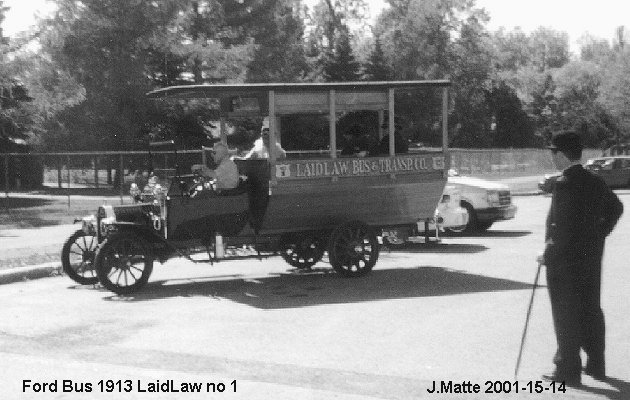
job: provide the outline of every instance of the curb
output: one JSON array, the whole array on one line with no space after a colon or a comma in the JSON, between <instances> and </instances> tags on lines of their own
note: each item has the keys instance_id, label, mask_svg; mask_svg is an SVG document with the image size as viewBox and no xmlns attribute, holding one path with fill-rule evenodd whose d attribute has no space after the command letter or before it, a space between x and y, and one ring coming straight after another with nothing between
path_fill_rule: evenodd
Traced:
<instances>
[{"instance_id":1,"label":"curb","mask_svg":"<svg viewBox=\"0 0 630 400\"><path fill-rule=\"evenodd\" d=\"M50 262L44 264L22 267L12 268L4 270L0 270L0 285L29 280L44 278L54 276L62 275L62 267L60 262Z\"/></svg>"}]
</instances>

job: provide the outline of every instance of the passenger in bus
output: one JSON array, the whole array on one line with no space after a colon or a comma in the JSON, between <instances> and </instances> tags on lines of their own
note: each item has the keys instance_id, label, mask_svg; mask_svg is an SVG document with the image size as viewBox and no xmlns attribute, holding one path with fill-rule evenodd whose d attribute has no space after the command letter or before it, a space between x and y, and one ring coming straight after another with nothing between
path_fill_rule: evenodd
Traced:
<instances>
[{"instance_id":1,"label":"passenger in bus","mask_svg":"<svg viewBox=\"0 0 630 400\"><path fill-rule=\"evenodd\" d=\"M402 129L402 126L399 121L395 117L394 121L395 125L394 137L395 145L395 154L402 154L408 152L408 143L401 133ZM373 153L380 156L389 155L389 135L388 133L383 136L378 145L376 149ZM382 129L389 130L389 123L387 117L381 126Z\"/></svg>"},{"instance_id":2,"label":"passenger in bus","mask_svg":"<svg viewBox=\"0 0 630 400\"><path fill-rule=\"evenodd\" d=\"M218 142L214 144L212 151L212 156L214 161L217 166L215 169L211 169L203 164L196 164L191 167L192 172L208 178L216 180L216 189L228 189L237 188L239 181L239 175L237 165L230 158L228 148L225 144Z\"/></svg>"},{"instance_id":3,"label":"passenger in bus","mask_svg":"<svg viewBox=\"0 0 630 400\"><path fill-rule=\"evenodd\" d=\"M269 157L270 140L269 133L269 128L263 125L261 132L261 137L256 140L252 148L243 158L246 159L268 159ZM275 143L275 154L277 159L282 159L286 158L286 152L276 140Z\"/></svg>"},{"instance_id":4,"label":"passenger in bus","mask_svg":"<svg viewBox=\"0 0 630 400\"><path fill-rule=\"evenodd\" d=\"M360 125L352 125L351 127L344 131L342 135L343 139L343 146L340 155L344 156L365 157L367 153L367 141Z\"/></svg>"}]
</instances>

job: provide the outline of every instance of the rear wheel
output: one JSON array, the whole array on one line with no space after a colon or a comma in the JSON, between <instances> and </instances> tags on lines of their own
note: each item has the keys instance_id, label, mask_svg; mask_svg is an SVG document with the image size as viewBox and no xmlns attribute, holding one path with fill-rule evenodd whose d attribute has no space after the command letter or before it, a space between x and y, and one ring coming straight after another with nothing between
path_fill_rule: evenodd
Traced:
<instances>
[{"instance_id":1,"label":"rear wheel","mask_svg":"<svg viewBox=\"0 0 630 400\"><path fill-rule=\"evenodd\" d=\"M95 255L98 244L96 236L87 234L81 229L73 233L63 245L61 257L62 261L62 268L67 275L76 282L84 285L95 284L99 281L94 268Z\"/></svg>"},{"instance_id":2,"label":"rear wheel","mask_svg":"<svg viewBox=\"0 0 630 400\"><path fill-rule=\"evenodd\" d=\"M153 254L150 244L141 237L129 233L123 232L111 236L102 243L96 254L95 262L98 279L104 287L118 294L129 294L141 288L147 283L153 268Z\"/></svg>"},{"instance_id":3,"label":"rear wheel","mask_svg":"<svg viewBox=\"0 0 630 400\"><path fill-rule=\"evenodd\" d=\"M379 253L379 245L377 237L373 230L367 225L359 221L350 221L335 228L330 237L329 250L329 256L330 262L335 271L340 274L347 277L355 277L364 275L370 272L378 259Z\"/></svg>"},{"instance_id":4,"label":"rear wheel","mask_svg":"<svg viewBox=\"0 0 630 400\"><path fill-rule=\"evenodd\" d=\"M291 265L299 269L306 269L311 267L321 260L325 251L325 246L324 241L321 237L315 236L291 236L287 235L282 238L282 244L281 255L284 260Z\"/></svg>"}]
</instances>

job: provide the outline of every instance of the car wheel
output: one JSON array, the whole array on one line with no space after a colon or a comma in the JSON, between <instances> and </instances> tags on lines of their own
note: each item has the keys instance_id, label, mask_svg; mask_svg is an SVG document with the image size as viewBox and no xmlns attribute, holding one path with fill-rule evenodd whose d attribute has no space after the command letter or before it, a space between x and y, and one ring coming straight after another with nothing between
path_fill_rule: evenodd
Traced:
<instances>
[{"instance_id":1,"label":"car wheel","mask_svg":"<svg viewBox=\"0 0 630 400\"><path fill-rule=\"evenodd\" d=\"M130 233L125 232L112 235L101 244L96 254L95 263L98 278L101 284L112 292L119 294L130 294L144 286L148 280L153 268L153 256L150 244L142 238Z\"/></svg>"},{"instance_id":2,"label":"car wheel","mask_svg":"<svg viewBox=\"0 0 630 400\"><path fill-rule=\"evenodd\" d=\"M298 237L286 235L282 237L281 252L281 256L290 265L299 269L307 269L311 267L321 260L325 251L325 241L321 237L315 236L300 236Z\"/></svg>"},{"instance_id":3,"label":"car wheel","mask_svg":"<svg viewBox=\"0 0 630 400\"><path fill-rule=\"evenodd\" d=\"M374 266L379 256L379 243L374 230L364 223L357 221L351 221L342 224L335 228L330 237L329 246L329 257L331 265L336 272L347 277L355 277L362 276L370 272Z\"/></svg>"},{"instance_id":4,"label":"car wheel","mask_svg":"<svg viewBox=\"0 0 630 400\"><path fill-rule=\"evenodd\" d=\"M476 213L473 207L468 203L462 202L461 207L465 209L468 215L468 221L466 225L461 227L455 228L446 228L445 230L451 233L460 234L467 234L472 233L476 231L478 225Z\"/></svg>"},{"instance_id":5,"label":"car wheel","mask_svg":"<svg viewBox=\"0 0 630 400\"><path fill-rule=\"evenodd\" d=\"M96 236L86 234L83 230L80 229L73 233L65 242L62 249L61 258L63 271L73 280L78 283L84 285L95 284L99 281L94 268L95 255L98 244Z\"/></svg>"}]
</instances>

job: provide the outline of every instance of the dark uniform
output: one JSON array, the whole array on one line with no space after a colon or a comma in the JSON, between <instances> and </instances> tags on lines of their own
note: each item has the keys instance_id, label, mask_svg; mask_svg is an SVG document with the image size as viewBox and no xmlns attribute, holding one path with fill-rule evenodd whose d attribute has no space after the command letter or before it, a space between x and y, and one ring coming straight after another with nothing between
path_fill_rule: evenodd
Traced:
<instances>
[{"instance_id":1,"label":"dark uniform","mask_svg":"<svg viewBox=\"0 0 630 400\"><path fill-rule=\"evenodd\" d=\"M547 281L558 348L554 360L556 366L555 377L580 382L582 365L579 350L583 348L587 355L586 373L600 379L605 378L605 361L604 357L605 337L604 317L600 306L601 266L605 238L613 229L623 211L623 205L602 179L586 170L580 165L573 165L565 170L554 186L552 202L546 222L546 243L544 258L547 269Z\"/></svg>"}]
</instances>

